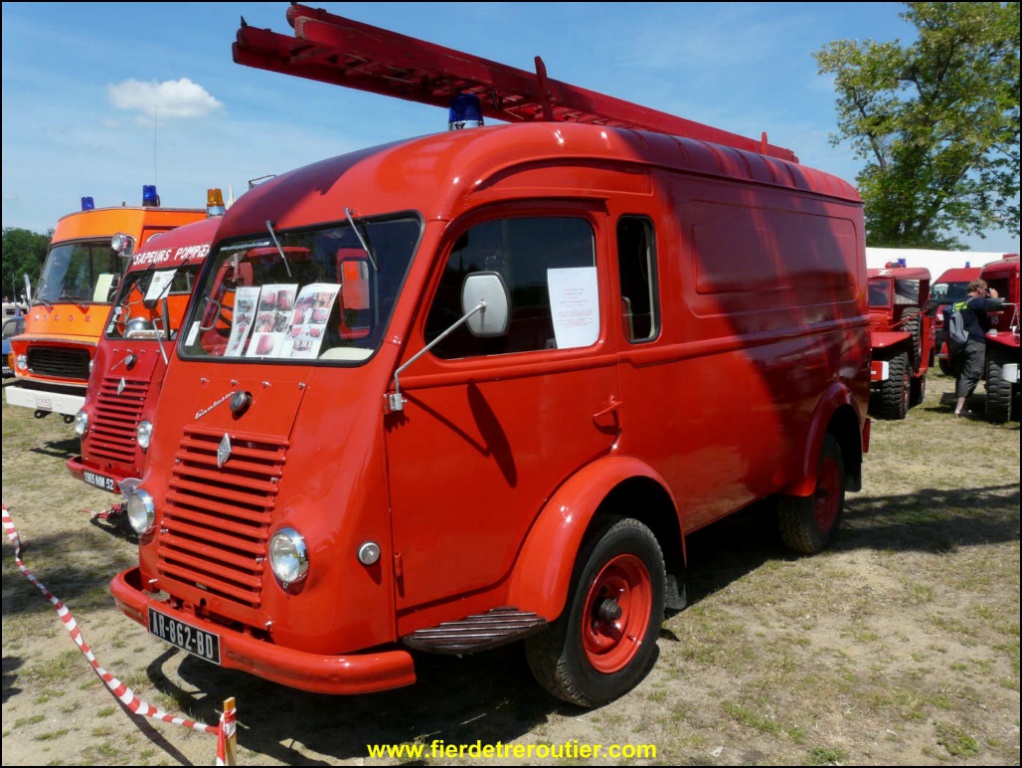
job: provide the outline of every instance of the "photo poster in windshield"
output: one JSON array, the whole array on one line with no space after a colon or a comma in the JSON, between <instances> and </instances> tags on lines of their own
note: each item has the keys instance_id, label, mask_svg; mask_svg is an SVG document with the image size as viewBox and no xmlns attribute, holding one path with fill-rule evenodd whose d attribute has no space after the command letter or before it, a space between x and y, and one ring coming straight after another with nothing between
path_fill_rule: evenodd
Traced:
<instances>
[{"instance_id":1,"label":"photo poster in windshield","mask_svg":"<svg viewBox=\"0 0 1022 768\"><path fill-rule=\"evenodd\" d=\"M313 359L318 357L332 309L336 301L340 286L336 284L324 283L313 283L302 288L295 305L287 344L280 352L280 356L305 359Z\"/></svg>"},{"instance_id":2,"label":"photo poster in windshield","mask_svg":"<svg viewBox=\"0 0 1022 768\"><path fill-rule=\"evenodd\" d=\"M228 356L241 356L250 332L253 326L259 301L260 287L237 287L230 339L224 355Z\"/></svg>"},{"instance_id":3,"label":"photo poster in windshield","mask_svg":"<svg viewBox=\"0 0 1022 768\"><path fill-rule=\"evenodd\" d=\"M562 349L590 346L597 340L599 333L599 316L597 272L595 267L548 269L547 274L548 287L553 325L557 348Z\"/></svg>"},{"instance_id":4,"label":"photo poster in windshield","mask_svg":"<svg viewBox=\"0 0 1022 768\"><path fill-rule=\"evenodd\" d=\"M262 287L252 331L252 337L247 350L247 357L279 357L286 353L295 301L298 288L297 284L270 284Z\"/></svg>"},{"instance_id":5,"label":"photo poster in windshield","mask_svg":"<svg viewBox=\"0 0 1022 768\"><path fill-rule=\"evenodd\" d=\"M146 302L155 302L167 295L170 287L177 273L177 269L171 269L154 272L144 298Z\"/></svg>"}]
</instances>

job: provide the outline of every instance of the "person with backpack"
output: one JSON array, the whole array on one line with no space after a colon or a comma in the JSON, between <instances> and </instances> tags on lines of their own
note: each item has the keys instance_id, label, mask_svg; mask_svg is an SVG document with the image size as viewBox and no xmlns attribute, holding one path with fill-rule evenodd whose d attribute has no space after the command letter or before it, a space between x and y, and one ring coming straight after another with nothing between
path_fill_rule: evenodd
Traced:
<instances>
[{"instance_id":1,"label":"person with backpack","mask_svg":"<svg viewBox=\"0 0 1022 768\"><path fill-rule=\"evenodd\" d=\"M1003 299L999 298L996 290L990 289L984 279L975 279L969 283L967 299L953 305L946 320L949 350L956 375L956 396L955 415L959 417L971 414L965 407L967 401L984 375L986 356L986 335L991 325L988 313L1003 308ZM958 327L965 333L959 337Z\"/></svg>"}]
</instances>

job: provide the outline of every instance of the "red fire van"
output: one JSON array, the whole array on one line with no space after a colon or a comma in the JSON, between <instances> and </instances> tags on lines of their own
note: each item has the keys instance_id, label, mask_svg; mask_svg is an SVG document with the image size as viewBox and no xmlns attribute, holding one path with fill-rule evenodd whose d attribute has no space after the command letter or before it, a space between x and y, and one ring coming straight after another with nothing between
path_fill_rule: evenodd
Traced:
<instances>
[{"instance_id":1,"label":"red fire van","mask_svg":"<svg viewBox=\"0 0 1022 768\"><path fill-rule=\"evenodd\" d=\"M223 204L219 190L210 190L210 212L217 215L153 237L133 256L120 287L109 321L96 349L93 368L82 409L75 415L75 429L81 440L81 454L67 459L68 470L88 484L118 494L127 478L140 478L154 410L183 315L222 214Z\"/></svg>"},{"instance_id":2,"label":"red fire van","mask_svg":"<svg viewBox=\"0 0 1022 768\"><path fill-rule=\"evenodd\" d=\"M343 155L286 173L251 190L226 213L202 273L156 411L142 484L128 499L128 518L140 536L139 565L118 575L110 587L122 611L160 638L206 660L309 691L351 695L414 683L413 649L460 655L523 639L534 675L554 696L585 706L600 705L632 689L650 668L665 607L682 608L687 535L762 498L776 497L781 537L796 550L812 554L828 545L838 530L846 491L859 489L868 436L870 348L862 207L854 188L772 147L663 116L679 135L632 128L615 100L586 100L602 119L564 119L567 85L544 79L535 121L441 133ZM288 51L307 75L311 43L248 27L240 31L236 55L286 72ZM317 63L338 67L359 42L345 32L345 55L322 47L343 19L294 5L295 34L316 35ZM366 54L417 57L414 42L373 29ZM508 97L500 83L486 82L484 112ZM436 68L437 89L449 82L460 55ZM424 68L445 50L430 45ZM499 64L475 70L499 78Z\"/></svg>"}]
</instances>

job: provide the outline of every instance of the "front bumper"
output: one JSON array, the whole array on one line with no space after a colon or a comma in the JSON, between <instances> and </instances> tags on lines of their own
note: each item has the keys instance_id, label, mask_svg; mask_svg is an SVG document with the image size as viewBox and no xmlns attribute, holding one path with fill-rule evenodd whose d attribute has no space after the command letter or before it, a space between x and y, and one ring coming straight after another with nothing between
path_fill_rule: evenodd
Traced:
<instances>
[{"instance_id":1,"label":"front bumper","mask_svg":"<svg viewBox=\"0 0 1022 768\"><path fill-rule=\"evenodd\" d=\"M309 692L339 695L352 695L392 689L414 684L416 679L411 654L401 649L337 656L304 652L275 645L221 625L210 622L176 609L142 589L140 569L134 568L118 574L111 582L110 589L118 608L130 618L148 628L148 608L152 607L161 613L216 634L220 639L221 665L226 668L238 669L268 680Z\"/></svg>"},{"instance_id":2,"label":"front bumper","mask_svg":"<svg viewBox=\"0 0 1022 768\"><path fill-rule=\"evenodd\" d=\"M81 395L75 395L38 389L30 389L18 384L12 384L4 387L4 392L6 400L9 405L30 408L37 411L58 413L67 416L73 416L85 405L84 387Z\"/></svg>"},{"instance_id":3,"label":"front bumper","mask_svg":"<svg viewBox=\"0 0 1022 768\"><path fill-rule=\"evenodd\" d=\"M117 494L121 492L121 487L124 480L133 477L120 472L97 468L87 463L82 456L78 455L69 458L66 462L66 467L71 474L91 486Z\"/></svg>"}]
</instances>

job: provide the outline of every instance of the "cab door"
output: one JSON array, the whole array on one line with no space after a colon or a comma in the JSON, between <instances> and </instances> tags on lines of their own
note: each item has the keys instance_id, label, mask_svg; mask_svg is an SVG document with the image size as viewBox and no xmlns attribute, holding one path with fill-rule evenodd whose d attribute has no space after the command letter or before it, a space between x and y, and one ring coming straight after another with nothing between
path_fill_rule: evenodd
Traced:
<instances>
[{"instance_id":1,"label":"cab door","mask_svg":"<svg viewBox=\"0 0 1022 768\"><path fill-rule=\"evenodd\" d=\"M460 295L465 276L477 271L497 272L504 279L511 302L508 332L499 338L476 338L463 326L453 331L400 375L405 409L387 416L387 441L399 627L402 633L418 626L401 620L421 608L438 606L448 620L473 613L506 583L519 550L534 519L554 490L578 469L610 451L619 431L617 378L613 345L608 333L606 248L599 247L600 213L589 206L560 207L556 209L498 210L460 225L446 241L441 270L403 360L443 334L463 315ZM442 604L458 600L459 606L449 611Z\"/></svg>"}]
</instances>

